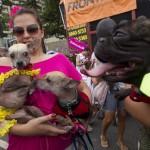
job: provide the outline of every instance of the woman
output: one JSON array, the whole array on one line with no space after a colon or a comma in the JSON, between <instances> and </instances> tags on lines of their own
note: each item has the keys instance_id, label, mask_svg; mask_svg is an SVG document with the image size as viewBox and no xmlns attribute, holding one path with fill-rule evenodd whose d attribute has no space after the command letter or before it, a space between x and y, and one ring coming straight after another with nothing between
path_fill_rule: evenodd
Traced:
<instances>
[{"instance_id":1,"label":"woman","mask_svg":"<svg viewBox=\"0 0 150 150\"><path fill-rule=\"evenodd\" d=\"M57 128L44 123L52 118L53 116L47 114L51 114L54 106L56 103L56 97L52 93L44 91L37 89L27 100L27 104L36 106L40 108L44 112L46 116L34 119L25 124L18 124L12 127L10 132L9 141L9 145L8 150L31 150L29 149L36 150L64 150L72 143L70 135L66 133L66 131ZM90 99L90 92L88 88L85 83L81 79L80 75L72 64L64 55L61 54L45 55L42 43L44 34L40 20L34 11L27 9L22 9L16 13L13 19L13 32L16 37L18 43L23 43L27 44L34 41L34 40L38 41L37 45L32 54L31 62L33 65L33 69L41 68L40 77L44 76L47 72L54 71L60 71L64 73L68 76L74 79L81 81L78 87L78 89L86 94ZM11 63L9 58L1 58L0 61L1 66L0 67L0 73L8 71L11 69Z\"/></svg>"}]
</instances>

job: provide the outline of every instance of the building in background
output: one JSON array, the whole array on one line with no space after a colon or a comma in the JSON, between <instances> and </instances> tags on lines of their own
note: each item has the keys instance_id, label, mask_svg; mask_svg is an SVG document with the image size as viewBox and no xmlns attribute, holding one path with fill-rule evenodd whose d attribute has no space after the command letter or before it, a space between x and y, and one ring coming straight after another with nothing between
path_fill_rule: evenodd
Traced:
<instances>
[{"instance_id":1,"label":"building in background","mask_svg":"<svg viewBox=\"0 0 150 150\"><path fill-rule=\"evenodd\" d=\"M42 0L20 0L22 1L18 0L0 0L0 28L1 26L0 33L1 36L0 37L2 37L10 34L11 32L8 28L8 22L9 14L11 7L11 6L16 5L22 6L25 7L34 8L38 11L40 11L38 12L42 11L44 5L44 1Z\"/></svg>"}]
</instances>

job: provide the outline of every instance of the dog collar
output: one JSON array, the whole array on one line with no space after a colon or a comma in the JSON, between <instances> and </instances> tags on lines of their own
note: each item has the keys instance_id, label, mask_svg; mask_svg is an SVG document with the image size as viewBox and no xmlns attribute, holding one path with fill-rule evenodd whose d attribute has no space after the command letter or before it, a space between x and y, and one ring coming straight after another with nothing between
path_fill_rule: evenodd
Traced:
<instances>
[{"instance_id":1,"label":"dog collar","mask_svg":"<svg viewBox=\"0 0 150 150\"><path fill-rule=\"evenodd\" d=\"M68 112L68 115L72 115L72 110L76 105L77 107L77 105L80 101L80 97L78 95L77 89L75 92L77 92L75 94L75 98L72 100L68 102L69 101L65 100L67 101L63 100L64 101L58 100L58 102L61 108Z\"/></svg>"},{"instance_id":2,"label":"dog collar","mask_svg":"<svg viewBox=\"0 0 150 150\"><path fill-rule=\"evenodd\" d=\"M1 73L0 76L0 85L3 84L6 79L14 75L27 75L33 77L39 74L40 73L40 69L28 70L21 70L13 69L5 73Z\"/></svg>"}]
</instances>

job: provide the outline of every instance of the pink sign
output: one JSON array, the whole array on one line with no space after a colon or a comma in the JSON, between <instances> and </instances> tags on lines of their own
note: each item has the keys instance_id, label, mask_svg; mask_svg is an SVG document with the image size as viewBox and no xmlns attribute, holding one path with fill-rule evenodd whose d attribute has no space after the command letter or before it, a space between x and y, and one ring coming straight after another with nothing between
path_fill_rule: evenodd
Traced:
<instances>
[{"instance_id":1,"label":"pink sign","mask_svg":"<svg viewBox=\"0 0 150 150\"><path fill-rule=\"evenodd\" d=\"M73 48L73 53L79 53L85 50L88 46L85 42L77 40L76 38L70 37L69 40L69 46L72 50Z\"/></svg>"}]
</instances>

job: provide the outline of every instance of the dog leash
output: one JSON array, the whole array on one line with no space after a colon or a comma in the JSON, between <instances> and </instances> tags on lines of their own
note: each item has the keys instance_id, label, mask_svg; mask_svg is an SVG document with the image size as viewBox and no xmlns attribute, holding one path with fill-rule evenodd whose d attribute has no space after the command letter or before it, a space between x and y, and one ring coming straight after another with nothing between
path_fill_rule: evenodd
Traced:
<instances>
[{"instance_id":1,"label":"dog leash","mask_svg":"<svg viewBox=\"0 0 150 150\"><path fill-rule=\"evenodd\" d=\"M89 149L88 146L87 146L88 144L87 144L86 140L85 140L84 135L79 133L78 134L76 134L76 136L73 138L73 143L75 150L78 150L78 148L77 148L77 143L81 143L82 142L82 144L84 148L84 150L94 150L94 147L93 144L87 132L87 134L85 134L87 138L91 148ZM78 141L81 141L81 142ZM92 148L92 149L91 149Z\"/></svg>"},{"instance_id":2,"label":"dog leash","mask_svg":"<svg viewBox=\"0 0 150 150\"><path fill-rule=\"evenodd\" d=\"M74 124L74 128L72 134L73 132L73 142L75 150L79 150L77 148L77 143L82 143L82 144L84 148L84 150L89 150L88 146L86 145L88 145L85 139L85 137L86 137L91 147L90 150L94 150L94 147L91 139L88 133L86 128L84 127L80 121L81 120L77 120Z\"/></svg>"},{"instance_id":3,"label":"dog leash","mask_svg":"<svg viewBox=\"0 0 150 150\"><path fill-rule=\"evenodd\" d=\"M81 98L77 92L76 94L76 98L72 101L68 103L63 103L60 101L58 101L58 103L62 109L66 112L68 116L74 120L73 123L74 121L74 126L72 132L71 130L73 138L73 143L75 150L78 150L78 144L79 142L83 144L84 150L90 150L94 150L94 147L91 139L87 131L87 130L79 119L77 119L77 116L74 116L73 110L78 106L81 100ZM89 143L91 148L89 149L87 145L88 145L87 142L88 140ZM85 136L87 139L87 141L85 140Z\"/></svg>"}]
</instances>

